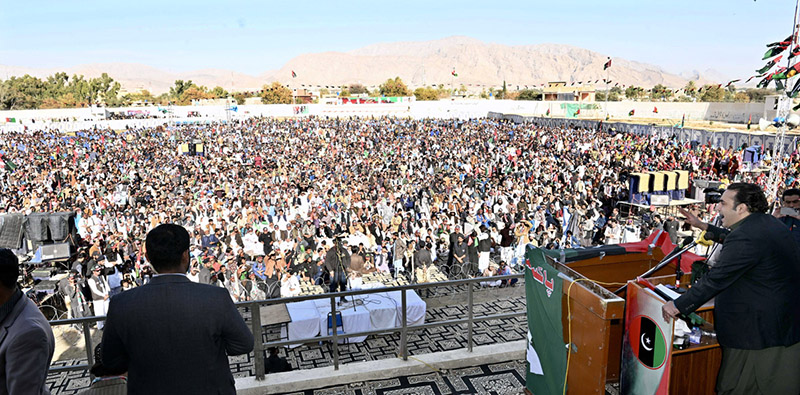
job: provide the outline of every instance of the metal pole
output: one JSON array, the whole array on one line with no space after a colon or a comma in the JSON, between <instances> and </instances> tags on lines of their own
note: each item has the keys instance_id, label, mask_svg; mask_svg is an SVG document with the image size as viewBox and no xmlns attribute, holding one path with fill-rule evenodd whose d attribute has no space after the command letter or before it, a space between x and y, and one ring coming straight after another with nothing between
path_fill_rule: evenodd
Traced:
<instances>
[{"instance_id":1,"label":"metal pole","mask_svg":"<svg viewBox=\"0 0 800 395\"><path fill-rule=\"evenodd\" d=\"M407 303L406 290L401 291L402 324L401 329L401 352L403 360L406 361L408 360L407 337L408 328L407 327Z\"/></svg>"},{"instance_id":2,"label":"metal pole","mask_svg":"<svg viewBox=\"0 0 800 395\"><path fill-rule=\"evenodd\" d=\"M610 94L609 90L609 86L610 80L608 69L606 69L607 78L606 79L606 87L605 108L605 117L607 120L608 116L608 102Z\"/></svg>"},{"instance_id":3,"label":"metal pole","mask_svg":"<svg viewBox=\"0 0 800 395\"><path fill-rule=\"evenodd\" d=\"M468 349L469 353L473 351L473 292L474 284L469 282L468 287L468 324L467 322L468 330L467 337Z\"/></svg>"},{"instance_id":4,"label":"metal pole","mask_svg":"<svg viewBox=\"0 0 800 395\"><path fill-rule=\"evenodd\" d=\"M256 303L252 305L251 312L251 318L252 332L255 338L254 347L254 365L256 380L260 381L265 379L264 345L263 336L263 331L260 314L260 304Z\"/></svg>"},{"instance_id":5,"label":"metal pole","mask_svg":"<svg viewBox=\"0 0 800 395\"><path fill-rule=\"evenodd\" d=\"M331 296L331 322L333 327L332 336L332 343L334 362L334 369L337 370L339 369L339 364L338 341L338 333L336 315L336 300L335 296Z\"/></svg>"},{"instance_id":6,"label":"metal pole","mask_svg":"<svg viewBox=\"0 0 800 395\"><path fill-rule=\"evenodd\" d=\"M82 325L84 336L87 359L88 366L90 367L94 365L94 348L92 344L92 340L90 332L90 322L84 321ZM91 375L91 379L95 379L93 375Z\"/></svg>"}]
</instances>

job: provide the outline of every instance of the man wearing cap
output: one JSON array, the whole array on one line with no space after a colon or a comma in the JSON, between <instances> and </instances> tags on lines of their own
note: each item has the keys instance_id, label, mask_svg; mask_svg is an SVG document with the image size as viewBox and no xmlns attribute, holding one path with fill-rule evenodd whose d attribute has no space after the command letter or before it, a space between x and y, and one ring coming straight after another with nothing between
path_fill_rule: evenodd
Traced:
<instances>
[{"instance_id":1,"label":"man wearing cap","mask_svg":"<svg viewBox=\"0 0 800 395\"><path fill-rule=\"evenodd\" d=\"M87 281L89 287L91 292L93 309L95 316L105 316L108 310L110 286L106 278L102 274L102 263L105 259L101 256L97 264L95 264L91 270L91 276ZM98 329L104 329L105 321L98 321L97 324Z\"/></svg>"},{"instance_id":2,"label":"man wearing cap","mask_svg":"<svg viewBox=\"0 0 800 395\"><path fill-rule=\"evenodd\" d=\"M225 289L191 282L185 275L189 266L189 235L183 227L173 224L162 224L151 230L146 236L146 257L158 273L148 285L124 292L114 297L109 308L106 330L103 335L103 363L110 369L128 371L128 394L235 394L235 383L229 367L228 356L245 354L253 350L254 338Z\"/></svg>"}]
</instances>

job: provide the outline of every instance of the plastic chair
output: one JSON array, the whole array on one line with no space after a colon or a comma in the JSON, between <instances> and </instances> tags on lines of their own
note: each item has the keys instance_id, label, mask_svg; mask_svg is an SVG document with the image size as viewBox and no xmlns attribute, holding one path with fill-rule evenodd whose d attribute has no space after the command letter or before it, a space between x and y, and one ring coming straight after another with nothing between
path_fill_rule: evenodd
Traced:
<instances>
[{"instance_id":1,"label":"plastic chair","mask_svg":"<svg viewBox=\"0 0 800 395\"><path fill-rule=\"evenodd\" d=\"M333 317L330 311L327 316L327 320L328 336L332 335L335 329L337 336L341 336L347 334L344 330L343 324L342 313L337 311L336 313L335 326L334 323ZM345 337L343 337L344 342L347 343L349 339Z\"/></svg>"}]
</instances>

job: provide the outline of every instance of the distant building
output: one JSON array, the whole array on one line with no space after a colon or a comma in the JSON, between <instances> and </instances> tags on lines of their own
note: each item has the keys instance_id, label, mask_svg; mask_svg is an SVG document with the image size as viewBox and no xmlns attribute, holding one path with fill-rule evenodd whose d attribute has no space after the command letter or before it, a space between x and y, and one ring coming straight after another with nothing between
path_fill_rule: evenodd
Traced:
<instances>
[{"instance_id":1,"label":"distant building","mask_svg":"<svg viewBox=\"0 0 800 395\"><path fill-rule=\"evenodd\" d=\"M568 85L567 82L561 81L556 81L552 82L548 82L547 86L543 89L544 101L570 101L593 102L595 101L595 89L593 84L581 85Z\"/></svg>"},{"instance_id":2,"label":"distant building","mask_svg":"<svg viewBox=\"0 0 800 395\"><path fill-rule=\"evenodd\" d=\"M306 89L301 88L299 89L295 89L293 93L294 98L294 102L298 104L308 104L313 103L314 99L312 92Z\"/></svg>"}]
</instances>

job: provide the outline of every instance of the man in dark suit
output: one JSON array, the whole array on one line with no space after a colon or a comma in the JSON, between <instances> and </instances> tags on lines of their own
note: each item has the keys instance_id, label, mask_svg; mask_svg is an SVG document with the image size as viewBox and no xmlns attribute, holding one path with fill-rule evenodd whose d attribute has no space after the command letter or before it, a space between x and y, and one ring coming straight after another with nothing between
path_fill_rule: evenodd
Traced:
<instances>
[{"instance_id":1,"label":"man in dark suit","mask_svg":"<svg viewBox=\"0 0 800 395\"><path fill-rule=\"evenodd\" d=\"M663 306L664 319L674 318L678 313L690 313L715 296L715 329L723 352L721 368L717 380L717 394L800 394L800 377L796 370L800 363L800 252L789 230L775 218L766 214L768 205L764 194L756 184L734 183L723 193L719 210L725 230L702 222L690 212L681 209L689 224L706 231L706 238L723 244L716 265L681 297Z\"/></svg>"},{"instance_id":2,"label":"man in dark suit","mask_svg":"<svg viewBox=\"0 0 800 395\"><path fill-rule=\"evenodd\" d=\"M235 394L235 383L229 367L228 355L238 355L250 352L254 345L254 338L234 305L226 289L209 285L193 283L186 276L189 264L189 235L183 227L172 224L162 224L148 232L145 244L147 258L157 272L149 284L117 295L111 300L103 340L103 358L105 366L115 370L121 369L129 372L128 390L130 394Z\"/></svg>"},{"instance_id":3,"label":"man in dark suit","mask_svg":"<svg viewBox=\"0 0 800 395\"><path fill-rule=\"evenodd\" d=\"M678 244L678 236L677 234L679 226L679 222L671 215L669 215L666 220L663 224L663 230L667 232L673 244Z\"/></svg>"},{"instance_id":4,"label":"man in dark suit","mask_svg":"<svg viewBox=\"0 0 800 395\"><path fill-rule=\"evenodd\" d=\"M55 343L51 327L34 302L24 295L17 284L19 273L18 259L10 250L2 248L0 252L0 394L50 394L45 382L48 369L54 353Z\"/></svg>"},{"instance_id":5,"label":"man in dark suit","mask_svg":"<svg viewBox=\"0 0 800 395\"><path fill-rule=\"evenodd\" d=\"M344 292L347 288L347 280L346 273L350 266L351 257L347 249L342 245L343 241L343 236L337 236L334 242L334 246L327 252L324 263L325 267L331 276L329 292ZM344 297L340 297L340 304L346 301Z\"/></svg>"}]
</instances>

